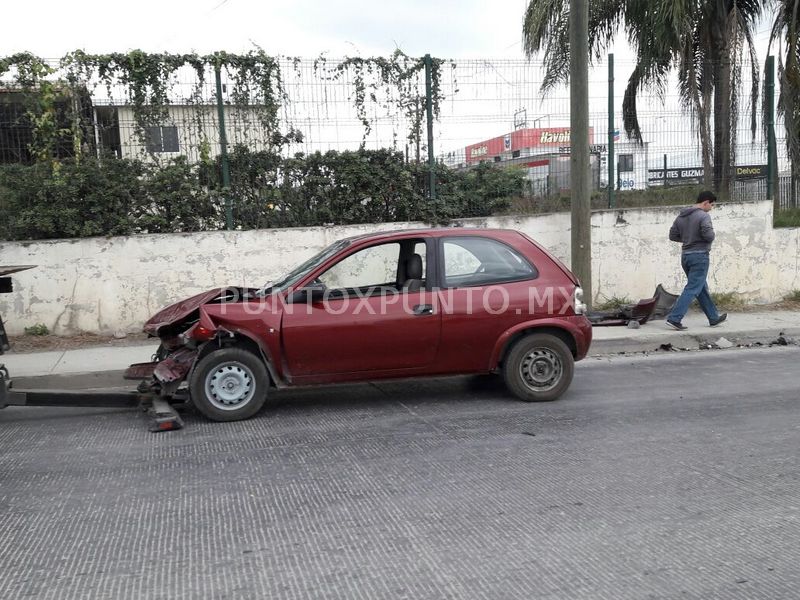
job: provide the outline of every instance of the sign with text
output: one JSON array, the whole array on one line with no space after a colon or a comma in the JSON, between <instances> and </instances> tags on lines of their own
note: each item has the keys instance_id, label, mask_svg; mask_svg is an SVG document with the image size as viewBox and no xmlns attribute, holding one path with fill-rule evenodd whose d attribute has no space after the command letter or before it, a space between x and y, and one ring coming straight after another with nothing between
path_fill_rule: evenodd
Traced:
<instances>
[{"instance_id":1,"label":"sign with text","mask_svg":"<svg viewBox=\"0 0 800 600\"><path fill-rule=\"evenodd\" d=\"M768 173L768 165L751 165L749 166L737 166L734 170L735 179L759 179L766 178Z\"/></svg>"},{"instance_id":2,"label":"sign with text","mask_svg":"<svg viewBox=\"0 0 800 600\"><path fill-rule=\"evenodd\" d=\"M497 156L501 156L505 153L529 150L531 154L535 154L539 151L547 151L554 147L567 147L571 140L571 131L569 127L549 127L547 128L527 128L514 131L501 136L466 146L465 151L467 164L475 163L485 160L490 160ZM594 141L594 132L592 127L589 127L589 139L591 145Z\"/></svg>"},{"instance_id":3,"label":"sign with text","mask_svg":"<svg viewBox=\"0 0 800 600\"><path fill-rule=\"evenodd\" d=\"M592 154L607 154L608 150L607 144L594 144L589 146L589 152ZM571 154L571 146L563 146L559 147L559 154Z\"/></svg>"},{"instance_id":4,"label":"sign with text","mask_svg":"<svg viewBox=\"0 0 800 600\"><path fill-rule=\"evenodd\" d=\"M648 183L652 184L657 183L663 183L666 178L667 185L687 185L696 184L702 182L704 175L704 167L683 167L681 168L668 168L666 171L666 177L663 169L648 169ZM732 175L738 180L767 178L767 165L747 165L733 167Z\"/></svg>"}]
</instances>

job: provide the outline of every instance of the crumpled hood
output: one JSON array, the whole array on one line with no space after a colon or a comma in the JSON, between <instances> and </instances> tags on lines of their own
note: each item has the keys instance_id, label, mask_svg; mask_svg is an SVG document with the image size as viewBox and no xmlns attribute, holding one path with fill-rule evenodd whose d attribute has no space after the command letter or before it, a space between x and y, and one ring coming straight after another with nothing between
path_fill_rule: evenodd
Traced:
<instances>
[{"instance_id":1,"label":"crumpled hood","mask_svg":"<svg viewBox=\"0 0 800 600\"><path fill-rule=\"evenodd\" d=\"M144 324L143 331L152 335L157 335L158 329L163 326L177 322L189 316L200 307L221 297L229 290L238 290L241 299L241 292L247 290L247 288L236 288L225 287L221 288L215 288L180 301L161 309L156 313Z\"/></svg>"}]
</instances>

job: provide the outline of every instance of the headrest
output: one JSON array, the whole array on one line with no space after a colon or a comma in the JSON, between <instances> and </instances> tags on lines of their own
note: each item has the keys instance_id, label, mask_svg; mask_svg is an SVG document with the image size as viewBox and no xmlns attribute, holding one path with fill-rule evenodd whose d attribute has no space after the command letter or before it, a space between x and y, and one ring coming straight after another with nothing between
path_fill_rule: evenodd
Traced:
<instances>
[{"instance_id":1,"label":"headrest","mask_svg":"<svg viewBox=\"0 0 800 600\"><path fill-rule=\"evenodd\" d=\"M406 279L423 279L423 266L422 257L418 254L413 254L406 260Z\"/></svg>"}]
</instances>

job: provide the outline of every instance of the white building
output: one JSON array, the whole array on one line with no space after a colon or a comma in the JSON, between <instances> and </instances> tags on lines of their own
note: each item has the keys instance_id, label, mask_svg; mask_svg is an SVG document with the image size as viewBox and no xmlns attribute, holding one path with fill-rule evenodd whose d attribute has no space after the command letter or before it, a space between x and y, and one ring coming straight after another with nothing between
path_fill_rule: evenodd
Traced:
<instances>
[{"instance_id":1,"label":"white building","mask_svg":"<svg viewBox=\"0 0 800 600\"><path fill-rule=\"evenodd\" d=\"M134 109L131 105L101 105L95 107L95 117L97 145L100 149L113 152L119 157L149 160L185 155L190 163L218 156L221 152L218 114L216 104L174 104L166 107L164 117L158 120L158 124L137 128ZM269 148L270 133L264 123L264 117L258 106L242 107L226 104L223 108L228 149L239 143L245 145L251 150L256 151Z\"/></svg>"}]
</instances>

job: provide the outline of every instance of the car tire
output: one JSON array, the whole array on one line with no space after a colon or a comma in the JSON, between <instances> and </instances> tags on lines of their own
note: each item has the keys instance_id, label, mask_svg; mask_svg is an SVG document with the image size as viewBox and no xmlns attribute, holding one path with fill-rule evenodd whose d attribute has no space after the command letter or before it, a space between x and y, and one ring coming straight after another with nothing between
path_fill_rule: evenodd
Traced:
<instances>
[{"instance_id":1,"label":"car tire","mask_svg":"<svg viewBox=\"0 0 800 600\"><path fill-rule=\"evenodd\" d=\"M263 406L267 398L269 383L269 377L266 366L261 358L251 352L240 348L232 347L214 351L201 359L192 373L189 385L190 400L199 412L213 421L235 421L247 419L255 415Z\"/></svg>"},{"instance_id":2,"label":"car tire","mask_svg":"<svg viewBox=\"0 0 800 600\"><path fill-rule=\"evenodd\" d=\"M570 350L562 340L550 334L537 333L524 336L514 343L504 362L503 369L504 380L509 391L522 400L528 402L543 402L556 400L567 390L572 380L574 371L574 359Z\"/></svg>"}]
</instances>

